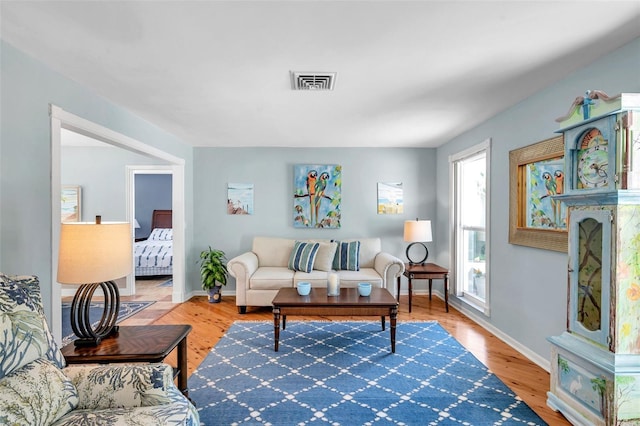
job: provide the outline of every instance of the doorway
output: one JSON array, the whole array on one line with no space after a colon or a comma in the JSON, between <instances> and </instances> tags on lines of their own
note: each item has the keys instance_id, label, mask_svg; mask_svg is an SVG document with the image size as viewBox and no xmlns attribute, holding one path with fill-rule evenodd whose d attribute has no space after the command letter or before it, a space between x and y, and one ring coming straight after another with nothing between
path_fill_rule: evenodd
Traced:
<instances>
[{"instance_id":1,"label":"doorway","mask_svg":"<svg viewBox=\"0 0 640 426\"><path fill-rule=\"evenodd\" d=\"M134 220L135 225L134 268L135 279L130 294L136 296L150 298L156 301L164 299L167 294L171 296L169 300L173 300L173 273L171 265L170 255L157 260L152 267L142 263L139 254L155 250L156 243L149 241L156 225L154 221L155 211L170 211L172 207L173 172L171 166L151 165L132 165L127 167L127 171L131 200L130 205L132 209L130 213ZM159 249L164 253L169 253L163 249ZM166 262L161 265L157 262ZM164 242L158 242L157 244L164 244Z\"/></svg>"},{"instance_id":2,"label":"doorway","mask_svg":"<svg viewBox=\"0 0 640 426\"><path fill-rule=\"evenodd\" d=\"M171 170L173 178L172 195L174 256L172 303L182 303L185 298L185 260L186 256L185 243L184 159L175 156L70 113L54 105L50 105L52 162L51 169L51 209L52 231L51 264L53 281L51 306L62 306L61 285L54 282L57 275L58 251L61 217L60 195L62 190L61 171L61 142L63 129L91 138L108 145L143 156L151 162L156 161ZM126 221L133 223L132 193L129 173L126 169L125 174L126 185L123 191L126 199ZM61 309L52 309L52 326L54 337L59 344L61 340ZM134 285L134 273L126 277L126 287L131 289Z\"/></svg>"}]
</instances>

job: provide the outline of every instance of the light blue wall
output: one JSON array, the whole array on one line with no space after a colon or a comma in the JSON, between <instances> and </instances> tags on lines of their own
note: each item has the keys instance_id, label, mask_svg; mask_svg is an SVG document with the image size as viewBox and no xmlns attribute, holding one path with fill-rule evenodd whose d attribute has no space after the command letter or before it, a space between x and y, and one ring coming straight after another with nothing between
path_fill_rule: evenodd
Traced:
<instances>
[{"instance_id":1,"label":"light blue wall","mask_svg":"<svg viewBox=\"0 0 640 426\"><path fill-rule=\"evenodd\" d=\"M127 165L139 165L158 164L151 158L137 154L115 147L79 147L75 146L67 147L63 146L61 150L61 181L63 185L79 185L82 189L81 205L82 221L93 221L96 215L101 215L103 221L124 221L127 217L127 205L126 201L127 187ZM171 194L169 188L169 210L171 207ZM151 217L151 213L149 213L148 223ZM171 175L165 175L170 179Z\"/></svg>"},{"instance_id":2,"label":"light blue wall","mask_svg":"<svg viewBox=\"0 0 640 426\"><path fill-rule=\"evenodd\" d=\"M382 237L382 249L404 259L403 220L419 218L435 218L435 149L420 149L288 148L195 148L194 193L197 194L194 207L195 248L200 251L210 245L225 251L229 259L251 248L252 238L256 235L296 238L325 238ZM293 172L295 164L340 164L342 168L342 220L340 229L302 229L293 227ZM377 215L377 182L402 182L404 193L404 215ZM254 183L254 215L228 215L226 209L227 187L229 183ZM225 292L235 287L235 282L231 279ZM428 246L435 247L435 241Z\"/></svg>"},{"instance_id":3,"label":"light blue wall","mask_svg":"<svg viewBox=\"0 0 640 426\"><path fill-rule=\"evenodd\" d=\"M5 273L26 274L35 274L40 277L46 314L51 317L51 247L52 235L51 218L51 187L50 183L51 161L49 104L54 104L76 115L155 147L185 160L185 175L186 223L192 223L193 178L192 149L174 136L164 131L59 74L2 41L0 45L1 86L0 175L0 271ZM187 265L196 261L191 255L192 240L191 228L187 227L186 243L187 251ZM187 276L187 293L192 285L198 288L197 271Z\"/></svg>"},{"instance_id":4,"label":"light blue wall","mask_svg":"<svg viewBox=\"0 0 640 426\"><path fill-rule=\"evenodd\" d=\"M449 156L488 138L492 138L491 175L491 317L486 319L494 327L507 334L544 358L550 357L550 349L545 337L560 334L566 327L567 277L567 254L508 244L509 204L509 151L529 145L554 136L559 126L555 119L565 114L575 98L589 89L598 89L612 95L622 92L640 92L640 38L636 40L500 114L438 149L437 158L438 177L448 176ZM440 264L449 265L450 244L446 225L450 203L449 179L437 179L437 259Z\"/></svg>"},{"instance_id":5,"label":"light blue wall","mask_svg":"<svg viewBox=\"0 0 640 426\"><path fill-rule=\"evenodd\" d=\"M433 261L449 266L449 185L448 156L487 138L492 138L491 217L492 289L490 326L521 343L540 357L549 358L547 336L559 334L565 327L566 299L566 254L508 244L508 151L554 136L555 118L565 113L574 98L588 89L600 89L610 93L640 91L640 39L635 41L453 140L439 149L284 149L189 148L179 140L49 69L3 42L0 51L1 80L0 181L0 271L8 273L34 273L40 276L48 313L51 286L50 265L51 229L49 104L53 103L75 114L186 159L187 290L200 288L195 261L198 252L210 245L224 249L230 258L248 249L253 235L278 235L288 237L352 237L377 235L383 238L383 249L403 258L402 221L417 217L434 219L434 241L429 247ZM310 163L343 165L343 227L339 230L299 230L291 226L293 165ZM405 214L400 216L376 215L376 182L404 182ZM255 183L255 214L251 216L226 215L227 182Z\"/></svg>"}]
</instances>

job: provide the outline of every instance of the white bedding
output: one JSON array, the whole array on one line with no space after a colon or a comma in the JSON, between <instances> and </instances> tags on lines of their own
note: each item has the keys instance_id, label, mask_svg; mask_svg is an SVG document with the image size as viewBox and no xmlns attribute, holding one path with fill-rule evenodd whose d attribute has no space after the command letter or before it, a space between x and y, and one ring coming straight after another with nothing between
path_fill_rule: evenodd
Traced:
<instances>
[{"instance_id":1,"label":"white bedding","mask_svg":"<svg viewBox=\"0 0 640 426\"><path fill-rule=\"evenodd\" d=\"M136 242L134 246L134 262L136 276L163 275L168 275L172 274L172 264L173 260L172 249L172 233L170 229L154 229L147 240Z\"/></svg>"}]
</instances>

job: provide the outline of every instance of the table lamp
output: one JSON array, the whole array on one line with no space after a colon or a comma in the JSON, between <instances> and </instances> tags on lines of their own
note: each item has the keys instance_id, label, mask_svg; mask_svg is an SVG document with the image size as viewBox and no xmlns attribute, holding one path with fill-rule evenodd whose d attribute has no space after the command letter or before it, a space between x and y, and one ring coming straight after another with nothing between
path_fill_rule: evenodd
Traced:
<instances>
[{"instance_id":1,"label":"table lamp","mask_svg":"<svg viewBox=\"0 0 640 426\"><path fill-rule=\"evenodd\" d=\"M406 256L410 264L415 265L419 264L424 265L428 257L428 250L424 242L428 242L432 241L431 220L419 220L417 217L416 220L405 221L404 226L404 241L410 243L406 250ZM418 261L411 258L410 254L412 247L417 245L421 246L424 250L424 258Z\"/></svg>"},{"instance_id":2,"label":"table lamp","mask_svg":"<svg viewBox=\"0 0 640 426\"><path fill-rule=\"evenodd\" d=\"M120 307L120 297L117 285L113 280L126 276L132 272L132 244L130 222L101 222L100 216L96 216L96 223L76 222L62 223L61 227L57 281L62 284L81 285L73 298L71 309L71 324L74 334L79 338L74 341L75 346L97 346L102 339L117 331L116 323ZM91 300L96 288L101 288L104 295L104 309L100 321L95 327L91 324L90 313Z\"/></svg>"}]
</instances>

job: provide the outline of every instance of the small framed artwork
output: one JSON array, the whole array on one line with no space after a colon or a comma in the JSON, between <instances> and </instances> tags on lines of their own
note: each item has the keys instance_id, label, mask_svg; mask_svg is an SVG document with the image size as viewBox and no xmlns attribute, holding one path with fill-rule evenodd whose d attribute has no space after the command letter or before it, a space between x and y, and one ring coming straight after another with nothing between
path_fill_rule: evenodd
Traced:
<instances>
[{"instance_id":1,"label":"small framed artwork","mask_svg":"<svg viewBox=\"0 0 640 426\"><path fill-rule=\"evenodd\" d=\"M401 183L378 182L377 187L377 214L403 214L403 184Z\"/></svg>"},{"instance_id":2,"label":"small framed artwork","mask_svg":"<svg viewBox=\"0 0 640 426\"><path fill-rule=\"evenodd\" d=\"M250 183L228 183L227 213L231 215L252 215L254 208L254 185Z\"/></svg>"},{"instance_id":3,"label":"small framed artwork","mask_svg":"<svg viewBox=\"0 0 640 426\"><path fill-rule=\"evenodd\" d=\"M68 222L81 222L81 187L76 185L63 185L61 192L61 222L65 223Z\"/></svg>"},{"instance_id":4,"label":"small framed artwork","mask_svg":"<svg viewBox=\"0 0 640 426\"><path fill-rule=\"evenodd\" d=\"M341 214L340 209L341 203L342 167L338 165L294 165L294 194L293 227L298 228L340 228Z\"/></svg>"},{"instance_id":5,"label":"small framed artwork","mask_svg":"<svg viewBox=\"0 0 640 426\"><path fill-rule=\"evenodd\" d=\"M564 145L562 136L558 136L510 152L510 186L509 243L563 252L567 252L568 242L568 235L567 231L568 219L566 205L553 196L564 194Z\"/></svg>"}]
</instances>

